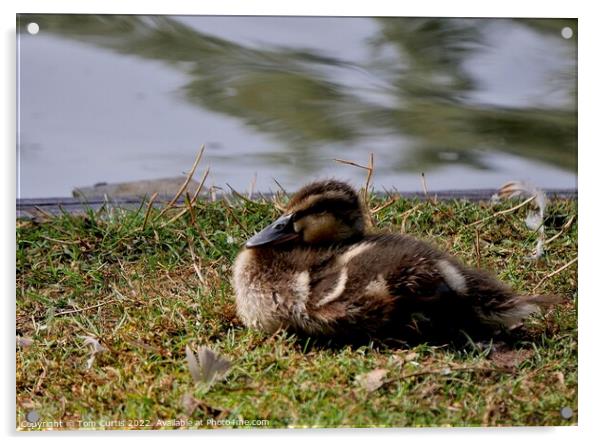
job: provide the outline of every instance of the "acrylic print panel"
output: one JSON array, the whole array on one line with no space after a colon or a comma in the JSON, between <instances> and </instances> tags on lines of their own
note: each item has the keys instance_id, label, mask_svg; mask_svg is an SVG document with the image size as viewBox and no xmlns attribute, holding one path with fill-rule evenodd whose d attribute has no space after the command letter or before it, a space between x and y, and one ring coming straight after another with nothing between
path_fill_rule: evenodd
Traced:
<instances>
[{"instance_id":1,"label":"acrylic print panel","mask_svg":"<svg viewBox=\"0 0 602 445\"><path fill-rule=\"evenodd\" d=\"M570 425L577 424L577 210L576 19L171 16L30 14L17 16L18 115L17 154L17 429L25 431L43 429L118 429Z\"/></svg>"}]
</instances>

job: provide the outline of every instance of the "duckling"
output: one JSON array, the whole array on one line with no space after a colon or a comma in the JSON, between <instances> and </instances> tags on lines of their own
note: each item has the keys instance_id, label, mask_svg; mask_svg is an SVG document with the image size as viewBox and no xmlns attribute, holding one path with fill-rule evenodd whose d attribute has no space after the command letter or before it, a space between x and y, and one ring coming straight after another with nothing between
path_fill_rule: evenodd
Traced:
<instances>
[{"instance_id":1,"label":"duckling","mask_svg":"<svg viewBox=\"0 0 602 445\"><path fill-rule=\"evenodd\" d=\"M407 341L431 337L445 340L459 334L475 337L486 334L491 336L518 327L527 316L539 312L540 307L555 303L558 298L549 295L519 296L509 287L487 273L467 266L452 256L408 235L377 233L370 233L367 213L355 190L346 183L334 180L309 183L292 197L284 214L248 240L237 257L233 269L233 282L238 316L246 326L270 333L283 329L311 336L344 339L373 338L396 339Z\"/></svg>"}]
</instances>

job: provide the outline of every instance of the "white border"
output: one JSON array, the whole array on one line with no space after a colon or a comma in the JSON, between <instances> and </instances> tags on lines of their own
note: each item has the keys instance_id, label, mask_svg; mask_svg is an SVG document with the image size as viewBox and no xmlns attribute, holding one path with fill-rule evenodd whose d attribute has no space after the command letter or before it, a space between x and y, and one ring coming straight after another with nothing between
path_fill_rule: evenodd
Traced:
<instances>
[{"instance_id":1,"label":"white border","mask_svg":"<svg viewBox=\"0 0 602 445\"><path fill-rule=\"evenodd\" d=\"M1 404L4 435L15 440L14 425L14 307L15 277L14 273L15 133L15 13L73 13L295 15L379 16L394 15L414 16L527 17L579 17L579 239L587 241L580 244L579 285L580 293L579 316L579 428L530 428L482 429L330 430L308 431L270 431L172 433L178 440L195 437L195 441L206 440L276 443L284 440L301 443L319 438L339 438L357 443L374 440L400 443L402 441L459 443L463 444L487 442L493 444L524 439L566 444L568 440L585 439L584 435L600 437L597 414L601 412L600 403L600 320L602 296L594 274L598 269L599 241L597 208L601 190L598 183L602 145L600 136L601 118L598 110L602 101L600 93L600 48L602 24L593 2L512 0L496 2L470 1L464 0L407 2L379 0L305 0L294 3L280 1L233 1L193 2L189 0L52 0L3 0L0 4L3 29L2 99L2 133L6 140L2 151L3 183L3 208L0 269L4 285L4 312L6 329L2 329L8 365L2 366L2 381L7 387ZM113 432L109 433L54 433L18 435L20 441L48 441L81 440L83 435L86 441L103 442L110 436L129 436L133 434ZM143 435L145 441L165 441L166 433L157 432Z\"/></svg>"}]
</instances>

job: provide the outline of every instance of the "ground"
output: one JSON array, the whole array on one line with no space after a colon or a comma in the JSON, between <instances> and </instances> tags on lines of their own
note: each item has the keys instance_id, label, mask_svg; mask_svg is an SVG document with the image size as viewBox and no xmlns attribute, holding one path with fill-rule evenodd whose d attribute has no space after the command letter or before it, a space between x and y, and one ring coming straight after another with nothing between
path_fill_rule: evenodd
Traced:
<instances>
[{"instance_id":1,"label":"ground","mask_svg":"<svg viewBox=\"0 0 602 445\"><path fill-rule=\"evenodd\" d=\"M159 209L123 211L108 207L79 216L67 215L17 221L16 380L17 428L148 428L256 426L248 422L266 419L268 427L552 425L577 424L577 272L574 260L577 255L577 203L569 200L552 200L545 223L546 251L538 261L530 260L538 235L525 226L526 206L510 211L518 202L487 203L379 198L372 197L370 204L377 229L409 233L450 251L469 264L489 269L522 293L556 293L564 300L547 314L530 319L524 328L524 339L508 347L500 343L474 344L458 347L422 344L410 347L375 344L331 347L312 343L281 331L270 337L244 327L237 318L230 281L231 265L244 239L280 214L272 200L205 201L160 213ZM186 361L186 347L207 346L233 363L226 377L212 384L194 383ZM26 424L37 416L40 422L62 422Z\"/></svg>"}]
</instances>

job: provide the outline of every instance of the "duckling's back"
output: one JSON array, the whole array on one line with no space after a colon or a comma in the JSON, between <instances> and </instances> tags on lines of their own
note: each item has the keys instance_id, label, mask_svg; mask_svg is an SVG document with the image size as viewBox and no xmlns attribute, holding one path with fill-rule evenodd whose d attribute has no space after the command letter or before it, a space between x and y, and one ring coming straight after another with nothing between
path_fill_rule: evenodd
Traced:
<instances>
[{"instance_id":1,"label":"duckling's back","mask_svg":"<svg viewBox=\"0 0 602 445\"><path fill-rule=\"evenodd\" d=\"M519 297L508 287L487 273L467 267L452 257L412 237L399 235L370 235L356 243L324 248L310 248L287 246L243 250L236 260L233 279L239 316L246 325L270 332L283 328L307 334L349 338L369 336L392 337L403 339L437 337L445 339L461 332L476 336L502 329L511 329L532 313L537 312L540 305L553 302L555 298L545 296Z\"/></svg>"}]
</instances>

